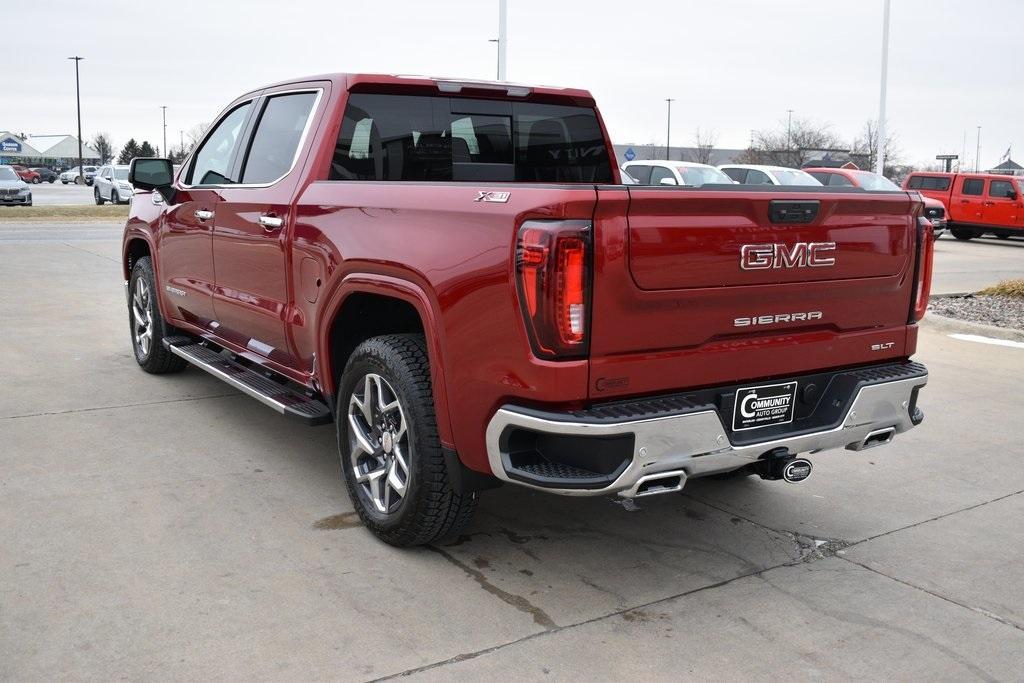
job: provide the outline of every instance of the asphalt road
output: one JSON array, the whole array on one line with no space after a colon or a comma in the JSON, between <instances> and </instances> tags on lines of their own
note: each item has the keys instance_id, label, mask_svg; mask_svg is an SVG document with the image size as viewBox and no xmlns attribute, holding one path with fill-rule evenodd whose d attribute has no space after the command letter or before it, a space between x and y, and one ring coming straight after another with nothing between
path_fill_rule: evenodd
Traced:
<instances>
[{"instance_id":1,"label":"asphalt road","mask_svg":"<svg viewBox=\"0 0 1024 683\"><path fill-rule=\"evenodd\" d=\"M158 378L137 370L129 346L116 226L0 226L0 383L0 630L0 680L224 678L365 680L406 674L424 680L872 678L914 680L1019 680L1024 666L1024 583L1020 566L1024 491L1020 429L1024 350L960 341L924 326L918 358L930 367L931 381L920 397L927 421L887 447L859 453L840 451L814 455L815 474L800 486L756 480L690 482L683 493L647 499L635 513L607 500L567 500L509 487L487 493L468 534L445 546L405 551L384 546L358 525L340 480L333 429L300 427L197 370ZM1017 246L941 242L936 268L958 288L1000 253L1022 254Z\"/></svg>"}]
</instances>

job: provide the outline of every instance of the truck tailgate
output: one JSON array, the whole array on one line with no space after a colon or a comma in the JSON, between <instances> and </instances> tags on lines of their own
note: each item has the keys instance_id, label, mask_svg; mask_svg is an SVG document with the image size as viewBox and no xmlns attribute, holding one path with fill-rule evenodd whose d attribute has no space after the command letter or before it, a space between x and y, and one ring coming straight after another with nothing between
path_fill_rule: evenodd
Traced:
<instances>
[{"instance_id":1,"label":"truck tailgate","mask_svg":"<svg viewBox=\"0 0 1024 683\"><path fill-rule=\"evenodd\" d=\"M593 399L787 375L852 364L875 362L904 355L913 275L915 229L914 202L904 193L754 191L747 189L602 188L595 214L595 272L593 298L590 389ZM804 224L798 216L808 207L814 216Z\"/></svg>"}]
</instances>

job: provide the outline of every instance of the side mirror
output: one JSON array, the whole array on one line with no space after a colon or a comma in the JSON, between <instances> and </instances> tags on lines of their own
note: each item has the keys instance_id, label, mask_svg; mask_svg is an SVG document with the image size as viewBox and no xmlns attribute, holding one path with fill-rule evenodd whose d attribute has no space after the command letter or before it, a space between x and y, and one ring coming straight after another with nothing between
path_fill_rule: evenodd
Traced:
<instances>
[{"instance_id":1,"label":"side mirror","mask_svg":"<svg viewBox=\"0 0 1024 683\"><path fill-rule=\"evenodd\" d=\"M156 191L169 203L174 203L175 191L173 187L173 167L171 161L165 158L137 158L132 160L129 172L129 183L136 189Z\"/></svg>"},{"instance_id":2,"label":"side mirror","mask_svg":"<svg viewBox=\"0 0 1024 683\"><path fill-rule=\"evenodd\" d=\"M679 185L675 178L671 177L665 177L660 180L661 185L675 186Z\"/></svg>"},{"instance_id":3,"label":"side mirror","mask_svg":"<svg viewBox=\"0 0 1024 683\"><path fill-rule=\"evenodd\" d=\"M1007 198L1011 200L1015 200L1019 197L1017 191L1011 188L1011 189L1007 190L1006 195Z\"/></svg>"}]
</instances>

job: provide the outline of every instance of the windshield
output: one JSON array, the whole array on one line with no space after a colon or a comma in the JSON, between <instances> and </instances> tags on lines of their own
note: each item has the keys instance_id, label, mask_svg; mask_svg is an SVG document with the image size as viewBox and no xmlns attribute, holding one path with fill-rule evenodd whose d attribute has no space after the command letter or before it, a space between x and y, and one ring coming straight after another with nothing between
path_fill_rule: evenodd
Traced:
<instances>
[{"instance_id":1,"label":"windshield","mask_svg":"<svg viewBox=\"0 0 1024 683\"><path fill-rule=\"evenodd\" d=\"M129 168L114 168L113 170L114 178L118 180L127 180L129 173Z\"/></svg>"},{"instance_id":2,"label":"windshield","mask_svg":"<svg viewBox=\"0 0 1024 683\"><path fill-rule=\"evenodd\" d=\"M793 186L820 186L821 184L818 180L806 172L794 169L772 169L772 172L777 179L780 185Z\"/></svg>"},{"instance_id":3,"label":"windshield","mask_svg":"<svg viewBox=\"0 0 1024 683\"><path fill-rule=\"evenodd\" d=\"M866 190L879 191L899 191L900 189L897 185L886 178L878 174L864 171L855 173L857 179L860 187Z\"/></svg>"},{"instance_id":4,"label":"windshield","mask_svg":"<svg viewBox=\"0 0 1024 683\"><path fill-rule=\"evenodd\" d=\"M20 178L13 169L9 167L0 167L0 180L17 180Z\"/></svg>"},{"instance_id":5,"label":"windshield","mask_svg":"<svg viewBox=\"0 0 1024 683\"><path fill-rule=\"evenodd\" d=\"M682 177L685 186L700 187L706 184L733 184L733 181L723 172L717 168L709 167L701 167L681 166L676 168Z\"/></svg>"}]
</instances>

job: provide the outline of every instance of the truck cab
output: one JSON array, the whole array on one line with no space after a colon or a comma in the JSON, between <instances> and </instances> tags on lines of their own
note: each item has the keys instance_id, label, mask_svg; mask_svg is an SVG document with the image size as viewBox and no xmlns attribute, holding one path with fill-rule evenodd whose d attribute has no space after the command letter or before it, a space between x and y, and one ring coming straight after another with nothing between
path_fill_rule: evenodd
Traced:
<instances>
[{"instance_id":1,"label":"truck cab","mask_svg":"<svg viewBox=\"0 0 1024 683\"><path fill-rule=\"evenodd\" d=\"M986 234L991 234L1003 240L1015 235L1024 235L1024 178L1011 176L981 173L956 173L916 172L907 176L903 185L905 189L918 191L924 196L943 201L947 208L949 228L954 237L961 240L968 240Z\"/></svg>"}]
</instances>

